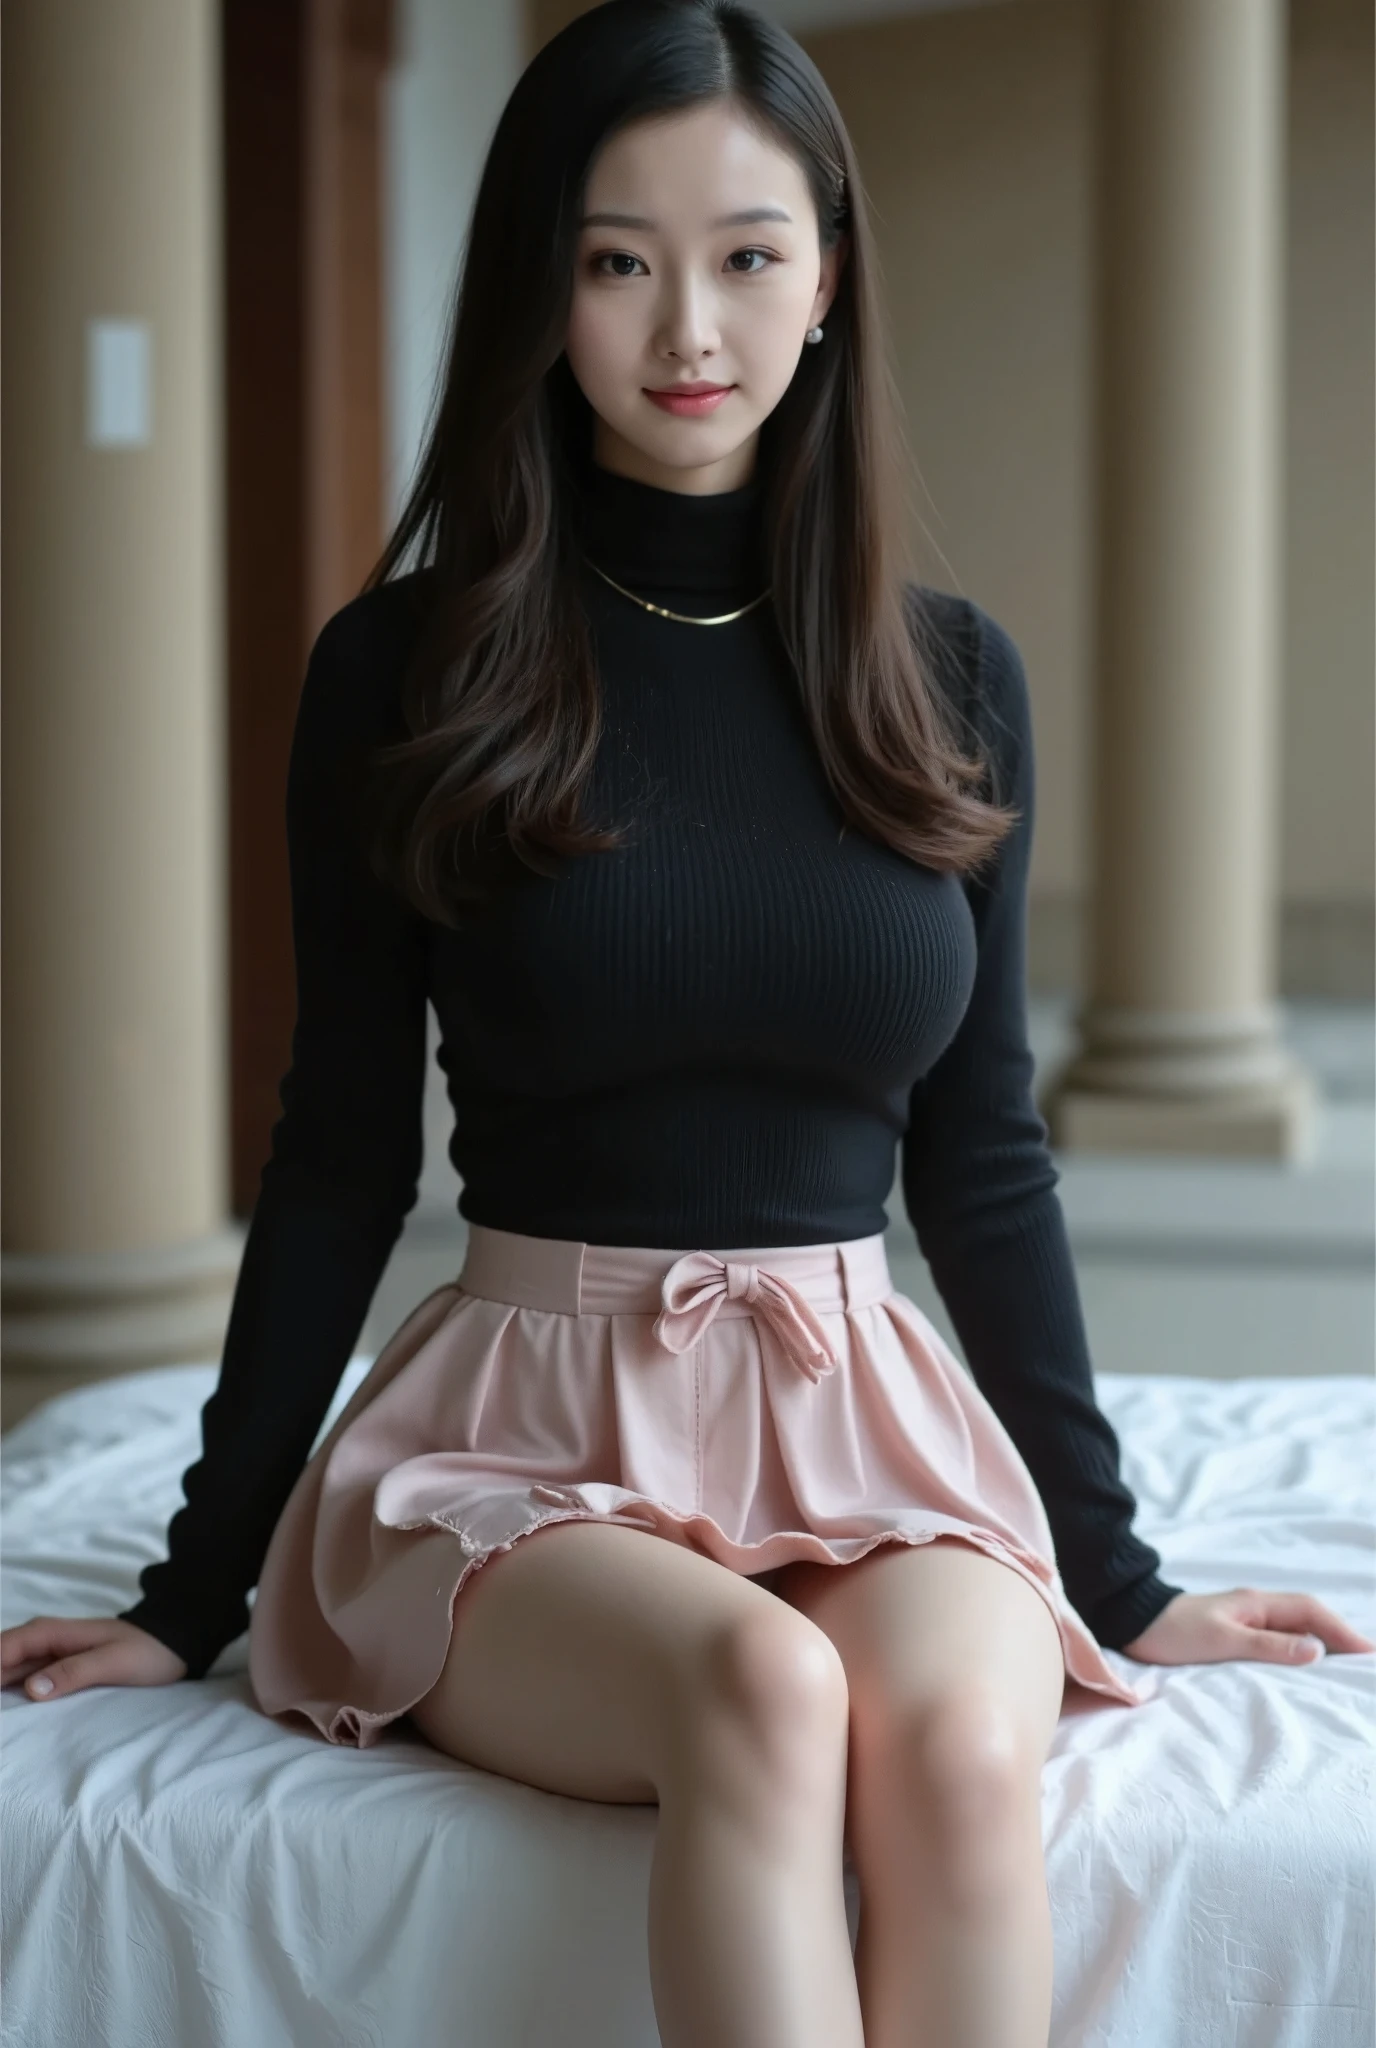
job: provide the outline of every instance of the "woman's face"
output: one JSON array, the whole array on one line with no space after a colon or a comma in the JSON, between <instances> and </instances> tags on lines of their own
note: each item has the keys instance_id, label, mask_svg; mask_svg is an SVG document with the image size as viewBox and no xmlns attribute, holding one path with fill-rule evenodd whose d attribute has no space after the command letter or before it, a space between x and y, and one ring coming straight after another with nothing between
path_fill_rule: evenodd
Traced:
<instances>
[{"instance_id":1,"label":"woman's face","mask_svg":"<svg viewBox=\"0 0 1376 2048\"><path fill-rule=\"evenodd\" d=\"M593 453L599 465L663 488L706 494L738 488L753 472L759 428L790 384L809 327L821 322L834 297L842 251L820 252L816 214L802 169L720 101L679 115L641 119L613 136L591 164L578 240L566 352L572 373L596 414ZM727 386L726 394L699 410L674 411L648 394L656 389L697 384Z\"/></svg>"}]
</instances>

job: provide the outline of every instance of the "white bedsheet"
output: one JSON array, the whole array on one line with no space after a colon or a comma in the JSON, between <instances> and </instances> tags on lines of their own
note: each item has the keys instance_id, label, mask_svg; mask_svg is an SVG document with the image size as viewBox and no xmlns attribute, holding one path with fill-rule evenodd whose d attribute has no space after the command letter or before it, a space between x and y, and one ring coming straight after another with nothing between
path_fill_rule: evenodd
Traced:
<instances>
[{"instance_id":1,"label":"white bedsheet","mask_svg":"<svg viewBox=\"0 0 1376 2048\"><path fill-rule=\"evenodd\" d=\"M341 1749L261 1716L247 1691L245 1636L202 1682L139 1690L103 1688L44 1705L5 1690L0 1737L4 1968L2 2036L8 2048L527 2048L656 2048L644 1925L656 1811L559 1797L455 1764L401 1726L373 1750ZM1376 1655L1362 1653L1295 1669L1247 1662L1169 1669L1120 1661L1151 1698L1138 1710L1102 1703L1064 1713L1044 1772L1043 1817L1056 1943L1054 2048L1372 2048L1373 2030L1372 1742ZM1313 1590L1368 1635L1376 1631L1372 1486L1376 1383L1344 1377L1222 1380L1099 1374L1099 1395L1124 1444L1125 1473L1167 1576L1193 1592L1242 1584ZM215 1369L196 1365L142 1374L54 1400L3 1439L3 1625L38 1613L113 1613L133 1599L137 1570L161 1548ZM348 1370L327 1424L368 1365L358 1357ZM858 1888L845 1871L852 1937L858 1923Z\"/></svg>"}]
</instances>

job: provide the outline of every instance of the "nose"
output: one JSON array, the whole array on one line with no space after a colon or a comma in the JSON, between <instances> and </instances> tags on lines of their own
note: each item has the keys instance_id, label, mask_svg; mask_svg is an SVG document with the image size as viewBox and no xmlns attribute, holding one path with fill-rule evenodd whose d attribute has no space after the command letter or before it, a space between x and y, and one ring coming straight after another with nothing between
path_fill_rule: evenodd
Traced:
<instances>
[{"instance_id":1,"label":"nose","mask_svg":"<svg viewBox=\"0 0 1376 2048\"><path fill-rule=\"evenodd\" d=\"M663 305L656 346L663 352L689 363L704 355L715 354L720 349L720 331L714 293L709 284L694 273L686 269L677 274L666 273Z\"/></svg>"}]
</instances>

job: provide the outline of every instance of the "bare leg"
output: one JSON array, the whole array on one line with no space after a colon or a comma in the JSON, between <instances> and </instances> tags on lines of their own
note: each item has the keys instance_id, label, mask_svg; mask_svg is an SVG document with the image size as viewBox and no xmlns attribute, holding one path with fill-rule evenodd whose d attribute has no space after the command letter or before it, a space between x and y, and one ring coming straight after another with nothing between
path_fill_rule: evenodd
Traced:
<instances>
[{"instance_id":1,"label":"bare leg","mask_svg":"<svg viewBox=\"0 0 1376 2048\"><path fill-rule=\"evenodd\" d=\"M663 2048L864 2048L841 1876L849 1709L844 1673L833 1645L811 1622L742 1577L688 1550L623 1525L570 1520L535 1531L479 1568L457 1599L451 1651L439 1681L410 1717L435 1746L472 1764L545 1789L598 1800L659 1802L660 1812L650 1884L648 1937L652 1994Z\"/></svg>"},{"instance_id":2,"label":"bare leg","mask_svg":"<svg viewBox=\"0 0 1376 2048\"><path fill-rule=\"evenodd\" d=\"M917 1741L873 1753L870 1790L855 1803L856 1859L869 1885L855 1962L873 2048L1047 2048L1053 1988L1052 1931L1040 1832L1040 1804L1028 1785L1029 1776L973 1697L954 1698ZM899 1811L908 1818L906 1831L895 1825Z\"/></svg>"},{"instance_id":3,"label":"bare leg","mask_svg":"<svg viewBox=\"0 0 1376 2048\"><path fill-rule=\"evenodd\" d=\"M869 2048L1046 2048L1052 2007L1053 1950L1041 1831L1040 1772L1059 1717L1066 1675L1059 1631L1039 1593L1010 1567L965 1543L944 1537L922 1547L884 1546L844 1569L802 1563L785 1568L777 1590L830 1634L845 1665L851 1698L850 1838L861 1889L860 1928L855 1960Z\"/></svg>"}]
</instances>

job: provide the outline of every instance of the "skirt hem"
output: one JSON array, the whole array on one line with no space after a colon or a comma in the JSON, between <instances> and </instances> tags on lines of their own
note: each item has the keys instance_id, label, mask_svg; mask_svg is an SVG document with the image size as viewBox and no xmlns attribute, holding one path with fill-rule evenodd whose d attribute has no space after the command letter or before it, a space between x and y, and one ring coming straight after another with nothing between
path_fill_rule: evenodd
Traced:
<instances>
[{"instance_id":1,"label":"skirt hem","mask_svg":"<svg viewBox=\"0 0 1376 2048\"><path fill-rule=\"evenodd\" d=\"M930 1526L910 1529L888 1528L864 1535L828 1539L806 1531L776 1531L758 1544L735 1544L710 1517L698 1511L676 1510L645 1495L627 1495L653 1509L655 1516L682 1526L705 1524L714 1532L724 1556L713 1558L711 1547L695 1552L725 1564L743 1576L753 1577L799 1560L845 1567L885 1544L902 1543L915 1548L936 1540L960 1541L1005 1564L1034 1586L1048 1607L1060 1635L1067 1681L1123 1705L1143 1705L1142 1697L1124 1680L1107 1685L1079 1671L1079 1646L1050 1586L996 1535L978 1530ZM417 1522L394 1526L419 1532L428 1529L452 1535L464 1556L449 1596L443 1645L432 1676L413 1696L394 1706L370 1710L344 1701L296 1701L267 1708L273 1718L290 1713L304 1714L332 1744L363 1748L375 1745L385 1728L411 1711L439 1680L452 1640L454 1606L466 1582L489 1558L508 1552L535 1531L567 1521L592 1521L656 1531L653 1520L622 1512L583 1507L556 1509L536 1516L505 1538L475 1548L456 1524L438 1511ZM749 1570L734 1561L755 1552L772 1554ZM568 1496L575 1488L547 1488ZM772 1556L782 1547L789 1551L786 1557Z\"/></svg>"}]
</instances>

